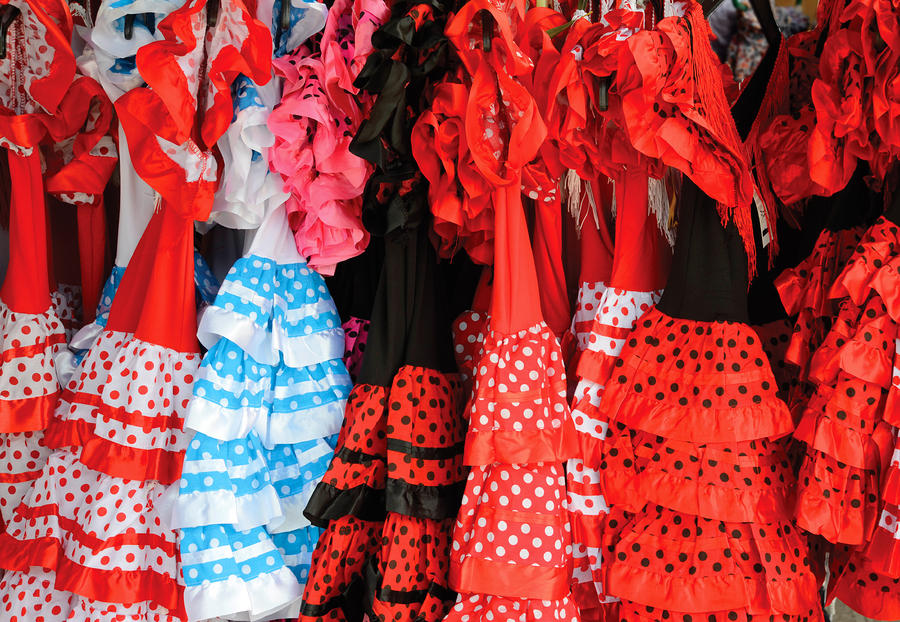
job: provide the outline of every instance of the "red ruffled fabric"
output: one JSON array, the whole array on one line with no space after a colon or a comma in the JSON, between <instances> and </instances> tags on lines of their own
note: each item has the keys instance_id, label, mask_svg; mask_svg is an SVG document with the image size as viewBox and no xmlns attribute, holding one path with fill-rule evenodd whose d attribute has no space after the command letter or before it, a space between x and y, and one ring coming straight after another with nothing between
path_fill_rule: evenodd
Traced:
<instances>
[{"instance_id":1,"label":"red ruffled fabric","mask_svg":"<svg viewBox=\"0 0 900 622\"><path fill-rule=\"evenodd\" d=\"M775 396L778 388L757 334L747 326L731 322L700 322L669 317L655 309L640 319L626 344L594 416L609 419L607 436L600 446L602 490L617 523L603 550L605 589L620 599L623 613L644 607L643 616L652 620L654 610L687 611L688 615L716 619L730 611L792 619L820 619L816 580L802 534L790 523L795 481L782 439L793 427L789 408Z\"/></svg>"},{"instance_id":2,"label":"red ruffled fabric","mask_svg":"<svg viewBox=\"0 0 900 622\"><path fill-rule=\"evenodd\" d=\"M841 309L810 363L810 379L818 384L793 435L807 447L800 471L796 516L799 526L832 542L860 546L868 543L876 526L880 509L880 484L893 444L889 423L884 421L886 398L892 383L898 326L888 305L895 305L896 294L889 266L893 257L893 248L900 229L882 217L868 230L830 289L828 298L841 300Z\"/></svg>"}]
</instances>

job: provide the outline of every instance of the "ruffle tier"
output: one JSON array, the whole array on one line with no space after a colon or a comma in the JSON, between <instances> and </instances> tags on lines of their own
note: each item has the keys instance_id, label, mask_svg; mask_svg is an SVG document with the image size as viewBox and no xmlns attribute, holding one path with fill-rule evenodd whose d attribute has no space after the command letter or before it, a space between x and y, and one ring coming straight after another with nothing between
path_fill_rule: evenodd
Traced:
<instances>
[{"instance_id":1,"label":"ruffle tier","mask_svg":"<svg viewBox=\"0 0 900 622\"><path fill-rule=\"evenodd\" d=\"M786 270L776 278L775 285L787 313L793 317L794 328L786 354L785 360L800 368L801 379L805 380L808 373L808 366L813 353L821 343L827 331L827 319L832 315L831 290L864 233L861 227L837 231L825 230L820 234L810 255L797 266Z\"/></svg>"},{"instance_id":2,"label":"ruffle tier","mask_svg":"<svg viewBox=\"0 0 900 622\"><path fill-rule=\"evenodd\" d=\"M765 612L801 616L819 609L817 583L806 556L806 543L801 533L787 521L749 524L712 520L657 507L636 517L623 527L613 553L616 561L608 567L609 590L623 600L657 608L690 607L692 611L705 614L721 611L746 609L750 612Z\"/></svg>"},{"instance_id":3,"label":"ruffle tier","mask_svg":"<svg viewBox=\"0 0 900 622\"><path fill-rule=\"evenodd\" d=\"M140 340L126 333L106 331L94 345L81 365L79 377L71 381L57 408L57 420L45 439L49 447L57 448L78 446L78 459L91 469L130 480L154 480L168 485L178 479L187 442L182 413L186 412L200 360L199 354L180 352Z\"/></svg>"},{"instance_id":4,"label":"ruffle tier","mask_svg":"<svg viewBox=\"0 0 900 622\"><path fill-rule=\"evenodd\" d=\"M389 622L397 620L416 620L422 622L441 622L456 598L456 593L447 587L453 519L435 520L401 515L392 512L387 515L382 531L382 544L377 558L372 558L366 568L364 577L366 608L379 622Z\"/></svg>"},{"instance_id":5,"label":"ruffle tier","mask_svg":"<svg viewBox=\"0 0 900 622\"><path fill-rule=\"evenodd\" d=\"M12 518L13 513L27 492L32 483L41 475L41 471L50 454L50 450L43 441L43 434L39 432L14 433L0 434L0 519L7 525Z\"/></svg>"},{"instance_id":6,"label":"ruffle tier","mask_svg":"<svg viewBox=\"0 0 900 622\"><path fill-rule=\"evenodd\" d=\"M379 521L365 521L349 515L329 521L321 536L312 558L311 573L306 583L298 622L308 622L330 620L336 622L345 622L348 618L361 619L364 612L363 597L364 592L363 579L366 562L380 551L383 523ZM344 610L357 612L359 617L346 615Z\"/></svg>"},{"instance_id":7,"label":"ruffle tier","mask_svg":"<svg viewBox=\"0 0 900 622\"><path fill-rule=\"evenodd\" d=\"M238 260L230 270L216 298L215 305L205 311L198 330L199 340L208 348L213 346L219 338L227 338L258 363L273 365L282 363L288 367L297 368L341 358L344 344L340 318L322 277L303 263L278 263L268 257L252 254Z\"/></svg>"},{"instance_id":8,"label":"ruffle tier","mask_svg":"<svg viewBox=\"0 0 900 622\"><path fill-rule=\"evenodd\" d=\"M792 510L794 479L792 468L786 452L780 442L763 439L741 442L700 444L670 440L645 432L632 430L621 424L613 423L604 446L604 458L600 465L603 489L608 502L626 511L638 513L648 504L661 506L683 513L730 522L765 523L788 520Z\"/></svg>"},{"instance_id":9,"label":"ruffle tier","mask_svg":"<svg viewBox=\"0 0 900 622\"><path fill-rule=\"evenodd\" d=\"M40 314L15 313L0 300L0 387L0 432L5 433L31 432L44 430L50 422L61 390L56 367L56 360L67 354L65 330L53 307Z\"/></svg>"},{"instance_id":10,"label":"ruffle tier","mask_svg":"<svg viewBox=\"0 0 900 622\"><path fill-rule=\"evenodd\" d=\"M516 620L520 622L545 622L549 620L556 622L577 622L581 621L578 610L570 597L557 601L550 601L534 599L517 599L485 594L460 594L456 603L445 618L446 622L489 622L493 620Z\"/></svg>"},{"instance_id":11,"label":"ruffle tier","mask_svg":"<svg viewBox=\"0 0 900 622\"><path fill-rule=\"evenodd\" d=\"M347 398L351 388L350 378L341 359L327 360L302 367L290 367L283 363L272 365L260 363L227 338L221 338L209 350L200 367L187 417L187 426L204 434L224 440L241 439L252 433L269 449L279 444L294 444L331 436L339 431Z\"/></svg>"},{"instance_id":12,"label":"ruffle tier","mask_svg":"<svg viewBox=\"0 0 900 622\"><path fill-rule=\"evenodd\" d=\"M336 452L324 476L317 486L304 513L311 523L324 528L331 521L353 515L363 521L383 521L385 509L386 456L387 452L386 433L386 414L389 392L385 387L357 383L353 388L348 399L344 421L338 439Z\"/></svg>"},{"instance_id":13,"label":"ruffle tier","mask_svg":"<svg viewBox=\"0 0 900 622\"><path fill-rule=\"evenodd\" d=\"M322 477L333 454L333 448L328 439L318 439L302 443L278 445L267 450L254 435L232 441L220 441L198 433L188 446L180 483L180 494L176 504L174 522L183 529L208 525L226 524L240 531L264 525L271 533L294 531L311 525L302 513L315 487Z\"/></svg>"},{"instance_id":14,"label":"ruffle tier","mask_svg":"<svg viewBox=\"0 0 900 622\"><path fill-rule=\"evenodd\" d=\"M748 326L733 322L698 322L669 317L654 308L645 316L628 339L605 390L601 409L608 417L631 428L670 439L696 443L722 443L781 437L792 432L793 422L787 406L776 396L778 388L757 334Z\"/></svg>"},{"instance_id":15,"label":"ruffle tier","mask_svg":"<svg viewBox=\"0 0 900 622\"><path fill-rule=\"evenodd\" d=\"M615 362L624 347L627 338L638 320L654 307L662 294L661 290L650 292L635 292L608 286L604 292L592 324L586 347L579 361L577 373L580 378L604 385L613 371Z\"/></svg>"},{"instance_id":16,"label":"ruffle tier","mask_svg":"<svg viewBox=\"0 0 900 622\"><path fill-rule=\"evenodd\" d=\"M184 592L185 608L190 619L228 618L255 618L296 615L299 609L299 601L308 575L312 552L320 532L314 528L285 534L283 541L272 537L262 526L240 531L226 524L211 524L206 526L182 529L179 540L181 569L185 585Z\"/></svg>"},{"instance_id":17,"label":"ruffle tier","mask_svg":"<svg viewBox=\"0 0 900 622\"><path fill-rule=\"evenodd\" d=\"M123 479L92 470L80 462L75 449L57 450L51 455L40 476L15 512L0 540L0 567L29 574L34 566L55 572L55 589L70 592L88 600L103 603L147 603L148 609L160 608L177 618L183 618L182 591L178 578L176 537L167 520L169 487L158 483Z\"/></svg>"},{"instance_id":18,"label":"ruffle tier","mask_svg":"<svg viewBox=\"0 0 900 622\"><path fill-rule=\"evenodd\" d=\"M508 335L491 330L486 335L481 356L475 370L474 394L468 406L469 428L466 438L465 461L467 465L515 464L563 462L577 453L575 430L569 415L564 365L559 343L552 331L543 322L533 327Z\"/></svg>"},{"instance_id":19,"label":"ruffle tier","mask_svg":"<svg viewBox=\"0 0 900 622\"><path fill-rule=\"evenodd\" d=\"M563 466L552 463L521 464L499 464L473 467L468 478L454 532L450 584L457 591L463 593L486 593L514 598L560 601L568 596L569 557L571 542L571 530L565 508L565 479Z\"/></svg>"},{"instance_id":20,"label":"ruffle tier","mask_svg":"<svg viewBox=\"0 0 900 622\"><path fill-rule=\"evenodd\" d=\"M111 620L140 620L144 622L184 622L184 618L152 603L146 602L127 604L111 603L88 599L55 588L57 573L34 568L27 573L9 570L0 580L0 607L6 614L8 622L31 622L42 618L46 622L107 622Z\"/></svg>"}]
</instances>

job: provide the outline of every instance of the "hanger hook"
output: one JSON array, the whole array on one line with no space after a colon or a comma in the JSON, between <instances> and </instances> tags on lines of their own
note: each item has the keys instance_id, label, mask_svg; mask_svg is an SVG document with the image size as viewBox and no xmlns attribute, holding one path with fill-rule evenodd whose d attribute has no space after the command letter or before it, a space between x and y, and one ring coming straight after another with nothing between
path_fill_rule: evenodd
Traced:
<instances>
[{"instance_id":1,"label":"hanger hook","mask_svg":"<svg viewBox=\"0 0 900 622\"><path fill-rule=\"evenodd\" d=\"M11 4L5 4L0 9L0 59L6 58L7 52L7 37L8 31L13 22L22 13L18 7Z\"/></svg>"}]
</instances>

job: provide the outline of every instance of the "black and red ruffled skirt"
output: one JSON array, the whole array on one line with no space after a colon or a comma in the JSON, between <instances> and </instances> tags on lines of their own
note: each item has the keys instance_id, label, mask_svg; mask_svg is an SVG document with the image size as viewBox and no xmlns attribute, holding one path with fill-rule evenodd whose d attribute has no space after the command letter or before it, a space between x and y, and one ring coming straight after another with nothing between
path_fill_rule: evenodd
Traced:
<instances>
[{"instance_id":1,"label":"black and red ruffled skirt","mask_svg":"<svg viewBox=\"0 0 900 622\"><path fill-rule=\"evenodd\" d=\"M790 411L776 395L779 389L758 335L748 326L733 321L705 322L673 318L654 308L643 317L628 338L594 417L608 419L608 432L601 446L602 490L618 523L603 552L606 592L621 599L620 617L631 620L696 619L713 620L750 619L821 620L817 581L808 557L806 540L791 522L795 481L783 439L793 428Z\"/></svg>"},{"instance_id":2,"label":"black and red ruffled skirt","mask_svg":"<svg viewBox=\"0 0 900 622\"><path fill-rule=\"evenodd\" d=\"M465 476L462 461L464 434L461 382L457 376L415 366L403 366L394 378L391 388L362 384L355 386L350 396L336 455L306 509L307 518L326 529L314 554L300 619L361 620L363 615L382 621L422 620L440 622L457 595L447 587L451 531Z\"/></svg>"}]
</instances>

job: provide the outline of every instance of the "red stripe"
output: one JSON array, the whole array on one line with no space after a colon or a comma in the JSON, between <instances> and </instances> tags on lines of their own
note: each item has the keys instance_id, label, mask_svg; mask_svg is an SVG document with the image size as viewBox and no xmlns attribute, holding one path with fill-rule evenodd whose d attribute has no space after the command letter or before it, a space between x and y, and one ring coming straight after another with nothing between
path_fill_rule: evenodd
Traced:
<instances>
[{"instance_id":1,"label":"red stripe","mask_svg":"<svg viewBox=\"0 0 900 622\"><path fill-rule=\"evenodd\" d=\"M59 392L55 391L52 393L20 399L6 400L0 400L0 433L15 433L44 430L50 422L58 401Z\"/></svg>"},{"instance_id":2,"label":"red stripe","mask_svg":"<svg viewBox=\"0 0 900 622\"><path fill-rule=\"evenodd\" d=\"M0 474L0 484L15 484L37 480L41 473L41 469L36 471L31 471L20 473L14 473Z\"/></svg>"},{"instance_id":3,"label":"red stripe","mask_svg":"<svg viewBox=\"0 0 900 622\"><path fill-rule=\"evenodd\" d=\"M100 554L103 550L125 546L151 547L170 557L174 556L177 548L175 542L168 540L162 536L155 534L127 531L104 540L95 535L84 530L82 526L73 519L60 515L58 505L50 504L34 507L22 504L15 511L16 518L27 520L51 517L55 517L65 533L80 544L88 548L95 554ZM109 520L113 520L115 516L111 515Z\"/></svg>"},{"instance_id":4,"label":"red stripe","mask_svg":"<svg viewBox=\"0 0 900 622\"><path fill-rule=\"evenodd\" d=\"M19 541L3 533L0 537L0 567L28 573L34 566L56 571L55 589L76 593L86 598L102 602L129 604L146 601L155 606L167 608L172 615L184 620L186 616L183 606L183 589L177 582L176 578L150 570L126 571L121 569L105 570L85 567L65 556L59 541L52 538L41 538L25 541Z\"/></svg>"},{"instance_id":5,"label":"red stripe","mask_svg":"<svg viewBox=\"0 0 900 622\"><path fill-rule=\"evenodd\" d=\"M40 343L28 346L15 347L6 349L0 353L0 363L4 363L12 361L19 358L30 358L45 353L51 347L61 343L65 343L65 333L53 333L46 338Z\"/></svg>"},{"instance_id":6,"label":"red stripe","mask_svg":"<svg viewBox=\"0 0 900 622\"><path fill-rule=\"evenodd\" d=\"M614 326L597 322L595 322L591 333L604 337L615 339L624 339L632 332L633 328L628 327Z\"/></svg>"},{"instance_id":7,"label":"red stripe","mask_svg":"<svg viewBox=\"0 0 900 622\"><path fill-rule=\"evenodd\" d=\"M142 414L129 412L123 407L114 407L103 402L101 396L83 392L78 392L71 396L70 402L95 408L95 414L100 416L107 420L115 420L127 425L139 427L146 433L156 430L167 432L174 430L181 430L183 426L183 420L178 414L147 416Z\"/></svg>"},{"instance_id":8,"label":"red stripe","mask_svg":"<svg viewBox=\"0 0 900 622\"><path fill-rule=\"evenodd\" d=\"M175 452L160 448L147 450L121 445L93 435L84 442L79 459L84 465L96 471L127 480L154 480L164 484L172 484L180 478L184 456L184 451Z\"/></svg>"}]
</instances>

